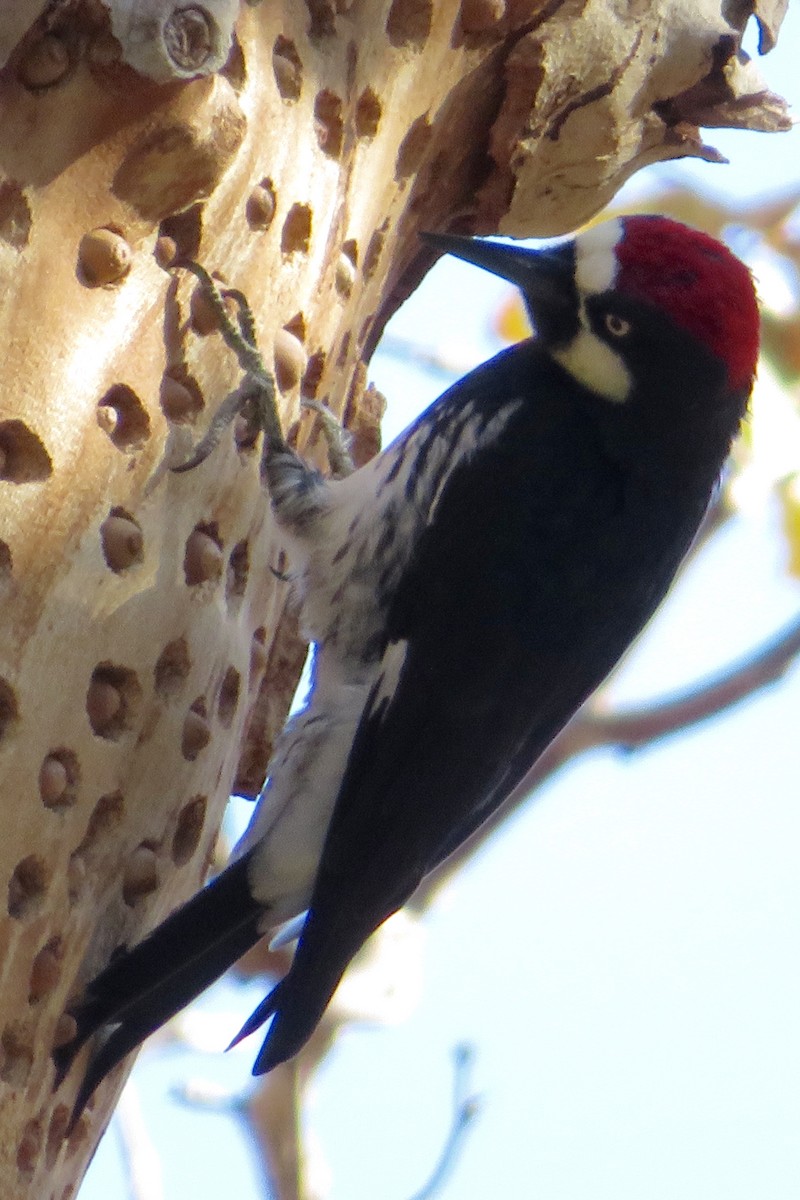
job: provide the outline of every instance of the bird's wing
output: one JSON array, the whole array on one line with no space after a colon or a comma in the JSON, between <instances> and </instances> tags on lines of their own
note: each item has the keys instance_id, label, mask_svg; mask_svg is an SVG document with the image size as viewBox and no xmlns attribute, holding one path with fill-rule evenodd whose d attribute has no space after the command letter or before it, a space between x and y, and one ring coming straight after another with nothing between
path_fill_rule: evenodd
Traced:
<instances>
[{"instance_id":1,"label":"bird's wing","mask_svg":"<svg viewBox=\"0 0 800 1200\"><path fill-rule=\"evenodd\" d=\"M319 1019L347 963L373 929L407 900L423 877L487 818L606 672L637 628L623 618L619 634L595 652L580 644L593 628L585 588L602 568L600 547L593 549L597 529L617 518L621 491L607 464L594 464L595 449L569 420L554 423L551 431L529 428L532 418L523 416L521 424L510 423L503 437L456 467L449 478L392 603L383 669L366 703L328 830L306 922L290 972L259 1014L276 1015L255 1069L266 1070L297 1052ZM562 530L550 528L561 480L548 465L565 457L574 494L561 497L562 507L576 510L565 549ZM532 454L520 453L520 437L528 437Z\"/></svg>"}]
</instances>

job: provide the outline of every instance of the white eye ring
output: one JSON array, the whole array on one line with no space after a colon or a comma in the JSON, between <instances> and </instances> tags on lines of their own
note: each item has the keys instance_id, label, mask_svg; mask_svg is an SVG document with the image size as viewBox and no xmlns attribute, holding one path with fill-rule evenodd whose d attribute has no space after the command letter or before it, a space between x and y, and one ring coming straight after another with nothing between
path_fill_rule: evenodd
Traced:
<instances>
[{"instance_id":1,"label":"white eye ring","mask_svg":"<svg viewBox=\"0 0 800 1200\"><path fill-rule=\"evenodd\" d=\"M622 338L628 335L631 329L631 324L626 320L615 313L607 313L604 318L605 329L615 338Z\"/></svg>"}]
</instances>

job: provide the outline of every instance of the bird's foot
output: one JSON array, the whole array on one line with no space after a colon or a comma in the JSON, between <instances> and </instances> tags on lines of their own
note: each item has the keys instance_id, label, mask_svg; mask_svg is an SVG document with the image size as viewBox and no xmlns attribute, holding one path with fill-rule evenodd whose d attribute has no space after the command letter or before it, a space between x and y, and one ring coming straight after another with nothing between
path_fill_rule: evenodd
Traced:
<instances>
[{"instance_id":1,"label":"bird's foot","mask_svg":"<svg viewBox=\"0 0 800 1200\"><path fill-rule=\"evenodd\" d=\"M302 398L301 406L318 414L322 434L325 441L331 472L335 478L342 478L352 474L355 468L350 452L351 437L331 410L319 402L309 398Z\"/></svg>"},{"instance_id":2,"label":"bird's foot","mask_svg":"<svg viewBox=\"0 0 800 1200\"><path fill-rule=\"evenodd\" d=\"M199 263L187 259L181 264L198 278L203 294L215 316L218 328L226 344L234 353L245 377L241 385L225 399L212 420L206 433L186 461L172 468L175 473L188 471L203 462L217 446L224 431L239 415L246 415L254 436L261 430L264 434L262 473L269 458L288 449L282 430L276 399L275 377L268 369L257 346L253 312L244 294L236 289L221 289L217 281ZM225 302L232 299L236 305L236 322L232 319Z\"/></svg>"},{"instance_id":3,"label":"bird's foot","mask_svg":"<svg viewBox=\"0 0 800 1200\"><path fill-rule=\"evenodd\" d=\"M243 293L235 289L222 288L198 262L187 260L182 264L199 279L203 293L216 317L218 328L227 346L233 351L244 374L243 383L222 402L205 434L187 461L171 469L177 472L190 470L205 460L218 444L226 428L238 417L245 416L248 426L248 439L264 433L261 465L261 477L269 493L276 518L284 527L307 532L327 506L327 486L323 477L289 446L282 432L276 400L276 387L273 373L267 369L257 345L253 312ZM312 399L302 403L318 413L332 471L338 477L353 471L344 431L331 411ZM225 300L233 300L236 305L236 321L231 316Z\"/></svg>"}]
</instances>

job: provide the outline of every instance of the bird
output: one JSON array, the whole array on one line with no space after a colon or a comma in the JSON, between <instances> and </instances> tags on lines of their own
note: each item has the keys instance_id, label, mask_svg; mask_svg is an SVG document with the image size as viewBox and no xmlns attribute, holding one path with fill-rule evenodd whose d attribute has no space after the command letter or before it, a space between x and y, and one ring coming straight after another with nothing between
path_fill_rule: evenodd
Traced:
<instances>
[{"instance_id":1,"label":"bird","mask_svg":"<svg viewBox=\"0 0 800 1200\"><path fill-rule=\"evenodd\" d=\"M245 1023L232 1044L270 1022L252 1071L260 1075L297 1054L313 1033L350 961L373 931L411 897L418 885L500 806L568 720L606 677L661 602L700 526L747 408L757 365L760 319L751 272L722 242L661 215L631 215L600 222L571 238L537 248L448 233L422 234L429 252L450 254L506 279L520 290L535 332L460 378L377 457L343 478L325 478L276 435L264 445L263 473L305 632L314 646L311 695L280 735L252 820L226 869L136 945L121 952L88 985L74 1010L75 1037L54 1052L58 1086L87 1041L94 1040L73 1110L73 1123L100 1082L127 1054L230 967L259 938L285 925L298 935L291 966Z\"/></svg>"}]
</instances>

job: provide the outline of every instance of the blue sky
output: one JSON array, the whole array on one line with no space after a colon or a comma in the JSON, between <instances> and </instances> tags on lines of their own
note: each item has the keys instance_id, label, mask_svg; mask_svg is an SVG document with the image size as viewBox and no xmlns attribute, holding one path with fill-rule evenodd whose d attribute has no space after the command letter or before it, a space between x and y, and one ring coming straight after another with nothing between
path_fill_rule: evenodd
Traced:
<instances>
[{"instance_id":1,"label":"blue sky","mask_svg":"<svg viewBox=\"0 0 800 1200\"><path fill-rule=\"evenodd\" d=\"M440 1152L450 1119L453 1045L468 1040L477 1052L472 1079L483 1106L442 1197L475 1200L501 1195L556 1200L795 1200L800 1194L800 872L799 669L783 682L727 715L630 758L599 752L571 764L506 825L442 896L426 921L424 993L411 1019L392 1028L349 1030L338 1042L315 1081L309 1118L331 1174L330 1200L408 1200L422 1184ZM621 677L616 695L625 700L663 694L723 665L774 631L800 609L800 586L784 578L774 511L752 510L725 532L680 583ZM188 1110L165 1095L172 1084L199 1075L234 1090L247 1087L254 1046L230 1054L204 1056L176 1047L143 1055L134 1077L170 1200L260 1196L258 1176L248 1144L232 1118ZM431 336L478 362L496 349L489 318L506 286L463 264L444 260L395 320L392 333L428 346ZM800 182L800 133L771 136L713 131L708 138L731 159L731 165L673 164L643 173L626 190L629 197L663 180L688 180L731 197L767 194ZM441 391L446 381L379 353L370 373L390 402L389 435ZM761 65L773 89L797 101L798 9L791 8L778 50ZM82 1200L126 1196L113 1125L81 1191ZM221 1047L262 992L223 984L203 1001L203 1012L218 1015Z\"/></svg>"}]
</instances>

